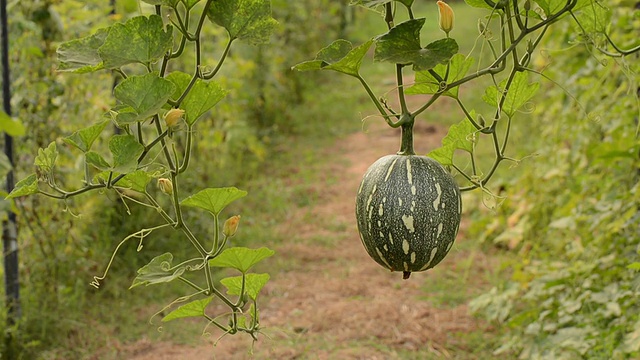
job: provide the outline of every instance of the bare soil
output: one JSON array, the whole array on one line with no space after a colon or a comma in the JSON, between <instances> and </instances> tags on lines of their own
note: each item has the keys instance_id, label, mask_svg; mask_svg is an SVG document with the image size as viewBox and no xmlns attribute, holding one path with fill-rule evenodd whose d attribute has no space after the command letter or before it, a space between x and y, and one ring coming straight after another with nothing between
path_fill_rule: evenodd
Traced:
<instances>
[{"instance_id":1,"label":"bare soil","mask_svg":"<svg viewBox=\"0 0 640 360\"><path fill-rule=\"evenodd\" d=\"M305 207L295 207L287 220L278 230L283 241L274 247L277 255L267 261L277 264L270 270L271 279L261 295L261 324L268 336L263 336L254 344L246 335L226 336L214 345L219 333L203 336L198 344L189 346L143 340L124 347L124 359L139 360L188 359L390 359L460 358L455 354L466 346L459 335L491 329L487 325L470 315L465 301L447 306L430 301L430 285L445 273L460 273L459 263L470 256L475 256L481 272L488 261L482 253L462 251L459 246L466 241L464 225L451 252L445 260L435 268L423 273L414 273L409 280L402 280L402 273L391 273L376 264L366 253L357 234L354 198L362 176L370 164L380 157L398 151L399 134L387 127L370 125L368 129L343 139L336 146L320 151L329 160L317 183L306 184L308 190L317 193L316 201ZM416 152L425 153L437 146L447 128L416 124Z\"/></svg>"}]
</instances>

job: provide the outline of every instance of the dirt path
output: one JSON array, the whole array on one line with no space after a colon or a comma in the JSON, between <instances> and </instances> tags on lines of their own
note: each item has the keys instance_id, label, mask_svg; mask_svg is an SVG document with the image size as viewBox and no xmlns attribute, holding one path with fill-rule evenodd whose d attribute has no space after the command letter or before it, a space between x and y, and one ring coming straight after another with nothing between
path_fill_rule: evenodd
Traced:
<instances>
[{"instance_id":1,"label":"dirt path","mask_svg":"<svg viewBox=\"0 0 640 360\"><path fill-rule=\"evenodd\" d=\"M212 344L219 334L203 338L202 344L190 347L165 343L138 343L131 347L127 358L137 360L191 359L424 359L427 354L448 359L456 333L465 333L484 326L468 314L466 304L438 307L429 301L429 278L440 272L455 272L458 261L468 255L454 247L451 253L438 267L425 273L416 273L407 281L403 281L401 273L388 273L368 257L358 238L354 215L354 197L361 178L368 166L381 156L397 152L399 135L388 128L376 127L350 136L338 146L324 151L324 156L333 159L327 170L332 181L309 185L310 191L318 191L319 200L307 207L299 208L280 229L283 239L290 239L275 247L278 265L271 273L271 279L261 296L261 323L271 338L263 337L255 344L252 357L248 352L252 344L248 336L227 336L213 348ZM416 152L423 153L438 145L445 128L417 127ZM458 237L458 243L465 241L464 228Z\"/></svg>"}]
</instances>

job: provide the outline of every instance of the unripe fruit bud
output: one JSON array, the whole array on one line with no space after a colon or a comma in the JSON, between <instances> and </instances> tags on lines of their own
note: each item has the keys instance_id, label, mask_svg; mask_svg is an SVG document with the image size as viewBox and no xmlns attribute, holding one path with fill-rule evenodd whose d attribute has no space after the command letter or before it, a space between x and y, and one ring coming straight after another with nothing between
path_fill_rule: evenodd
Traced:
<instances>
[{"instance_id":1,"label":"unripe fruit bud","mask_svg":"<svg viewBox=\"0 0 640 360\"><path fill-rule=\"evenodd\" d=\"M175 108L170 110L165 114L164 120L165 119L166 126L170 128L173 128L178 125L179 122L185 113L185 111L181 109Z\"/></svg>"},{"instance_id":2,"label":"unripe fruit bud","mask_svg":"<svg viewBox=\"0 0 640 360\"><path fill-rule=\"evenodd\" d=\"M451 7L443 1L439 0L437 4L439 8L439 25L440 29L444 31L448 35L453 28L454 18L454 13Z\"/></svg>"},{"instance_id":3,"label":"unripe fruit bud","mask_svg":"<svg viewBox=\"0 0 640 360\"><path fill-rule=\"evenodd\" d=\"M524 8L526 11L530 11L531 9L531 4L530 0L526 0L524 4Z\"/></svg>"},{"instance_id":4,"label":"unripe fruit bud","mask_svg":"<svg viewBox=\"0 0 640 360\"><path fill-rule=\"evenodd\" d=\"M172 195L173 193L173 185L170 179L164 178L159 178L157 182L158 184L159 189L164 193L168 195Z\"/></svg>"},{"instance_id":5,"label":"unripe fruit bud","mask_svg":"<svg viewBox=\"0 0 640 360\"><path fill-rule=\"evenodd\" d=\"M237 230L239 223L240 219L240 215L235 215L226 220L223 226L223 233L226 237L230 237L234 236Z\"/></svg>"}]
</instances>

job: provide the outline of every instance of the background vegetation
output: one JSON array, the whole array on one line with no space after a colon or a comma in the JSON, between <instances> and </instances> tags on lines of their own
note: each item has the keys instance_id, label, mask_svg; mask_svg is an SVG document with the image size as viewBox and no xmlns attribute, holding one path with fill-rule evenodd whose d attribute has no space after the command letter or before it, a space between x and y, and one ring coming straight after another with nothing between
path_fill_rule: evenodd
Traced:
<instances>
[{"instance_id":1,"label":"background vegetation","mask_svg":"<svg viewBox=\"0 0 640 360\"><path fill-rule=\"evenodd\" d=\"M529 115L520 117L514 127L517 146L512 147L524 160L515 168L502 167L496 182L505 200L496 209L486 209L478 192L467 200L475 210L469 236L479 239L473 246L507 259L497 271L496 287L471 303L477 313L494 322L504 337L491 342L500 357L584 359L631 358L640 355L640 319L637 299L640 294L640 210L640 172L638 55L611 59L582 44L576 29L567 24L546 36L544 49L534 62L544 88L535 99ZM279 192L264 190L266 181L277 182L291 156L300 156L311 162L324 161L313 154L313 147L329 146L337 137L360 129L360 123L342 120L353 116L354 109L337 109L331 105L338 98L362 107L367 100L358 95L331 89L352 88L341 78L312 73L296 74L288 69L338 37L360 42L375 15L331 0L274 1L272 15L282 23L270 47L238 47L231 55L225 87L232 92L203 122L197 141L197 164L205 164L185 187L242 185L252 195L242 206L269 215L243 215L243 231L259 233L264 243L274 239L268 228L282 219L291 203L314 201L295 187ZM115 199L84 196L64 204L33 196L17 202L20 222L20 253L23 314L16 327L0 326L20 340L23 358L64 358L88 356L98 349L142 337L190 336L189 323L149 334L150 303L158 303L172 291L170 286L148 293L126 290L136 269L148 262L171 237L148 244L140 254L132 243L114 263L114 275L97 291L88 286L90 276L99 272L115 244L145 220L140 212L126 213ZM74 75L56 73L55 50L59 42L81 36L138 12L138 1L116 1L115 10L105 1L9 1L14 112L29 129L17 146L17 177L30 173L35 151L84 123L97 120L113 105L112 88L117 78L105 73L93 82ZM615 40L622 46L635 47L640 20L634 1L612 1ZM476 12L456 2L457 30L474 34L460 50L468 53L474 45ZM468 300L469 295L454 275L443 302ZM77 171L79 162L68 152L60 175ZM301 155L284 152L294 140L307 144ZM207 231L211 226L203 216L195 231ZM438 120L448 125L460 119L460 113ZM374 66L365 69L380 78L386 76Z\"/></svg>"}]
</instances>

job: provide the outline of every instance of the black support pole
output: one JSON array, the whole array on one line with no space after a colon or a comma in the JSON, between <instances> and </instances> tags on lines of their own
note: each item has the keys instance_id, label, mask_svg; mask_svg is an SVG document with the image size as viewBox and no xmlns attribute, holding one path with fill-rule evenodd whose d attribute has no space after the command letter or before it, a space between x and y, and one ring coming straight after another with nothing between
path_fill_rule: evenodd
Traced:
<instances>
[{"instance_id":1,"label":"black support pole","mask_svg":"<svg viewBox=\"0 0 640 360\"><path fill-rule=\"evenodd\" d=\"M3 221L2 228L2 235L4 255L6 306L8 326L15 324L21 313L19 298L18 255L17 230L16 215L13 211L9 211L7 219ZM0 0L0 40L2 72L2 99L4 112L11 117L11 107L10 102L11 98L10 87L11 83L10 79L8 30L7 17L7 0ZM4 151L11 164L14 165L13 137L5 133L4 136ZM6 188L7 192L11 192L15 186L13 169L7 174L6 181Z\"/></svg>"}]
</instances>

